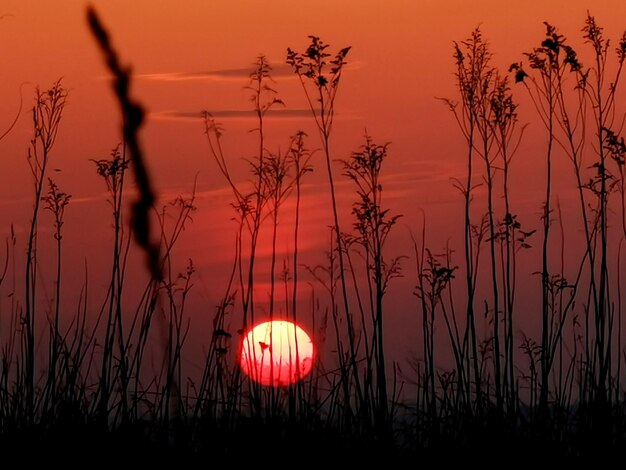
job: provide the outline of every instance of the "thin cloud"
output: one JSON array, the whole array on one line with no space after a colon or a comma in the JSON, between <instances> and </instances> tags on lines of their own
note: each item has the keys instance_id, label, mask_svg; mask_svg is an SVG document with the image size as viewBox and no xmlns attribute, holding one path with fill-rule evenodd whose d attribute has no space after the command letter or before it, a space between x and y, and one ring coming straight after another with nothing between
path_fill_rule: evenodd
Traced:
<instances>
[{"instance_id":1,"label":"thin cloud","mask_svg":"<svg viewBox=\"0 0 626 470\"><path fill-rule=\"evenodd\" d=\"M134 74L133 78L167 82L198 80L223 81L230 81L249 80L256 67L252 64L247 67L228 69L222 69L205 71L187 72L170 72L154 73ZM274 79L282 79L295 78L292 67L288 64L277 62L270 63L271 68L270 75ZM352 70L362 68L364 64L362 61L349 62L345 67L346 70Z\"/></svg>"},{"instance_id":2,"label":"thin cloud","mask_svg":"<svg viewBox=\"0 0 626 470\"><path fill-rule=\"evenodd\" d=\"M134 75L135 78L159 81L176 81L199 80L225 81L236 80L246 80L250 79L250 75L255 69L255 65L248 66L250 67L227 69L223 69L207 71L187 72L173 72L145 74L138 74ZM294 76L291 68L288 64L274 63L271 66L270 76L274 78L284 78Z\"/></svg>"},{"instance_id":3,"label":"thin cloud","mask_svg":"<svg viewBox=\"0 0 626 470\"><path fill-rule=\"evenodd\" d=\"M161 120L198 120L202 119L202 112L174 111L162 111L160 112L154 112L150 114L150 118ZM295 119L309 118L311 115L311 111L305 108L297 109L283 109L277 108L266 111L265 117L272 118ZM211 116L217 119L256 119L258 115L252 110L244 110L225 109L221 110L211 111Z\"/></svg>"}]
</instances>

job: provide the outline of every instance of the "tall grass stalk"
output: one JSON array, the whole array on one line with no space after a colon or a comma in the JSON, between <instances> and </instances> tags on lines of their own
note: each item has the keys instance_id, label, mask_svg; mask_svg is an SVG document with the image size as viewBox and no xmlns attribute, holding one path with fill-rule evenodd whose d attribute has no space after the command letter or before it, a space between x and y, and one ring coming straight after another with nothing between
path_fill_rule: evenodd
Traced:
<instances>
[{"instance_id":1,"label":"tall grass stalk","mask_svg":"<svg viewBox=\"0 0 626 470\"><path fill-rule=\"evenodd\" d=\"M49 404L57 404L57 381L59 378L58 364L60 355L63 353L63 342L60 327L62 261L62 230L65 208L69 203L72 196L60 190L50 177L48 180L49 186L48 194L43 199L45 209L51 212L54 218L54 238L56 242L56 274L55 291L54 310L50 327L49 344L49 359L48 378L46 384L46 389L43 407L44 412L51 411L53 415L55 410L49 410Z\"/></svg>"},{"instance_id":2,"label":"tall grass stalk","mask_svg":"<svg viewBox=\"0 0 626 470\"><path fill-rule=\"evenodd\" d=\"M68 92L58 79L50 89L43 91L36 89L35 104L32 111L34 133L28 152L28 161L33 179L34 191L34 204L27 242L25 277L25 310L23 320L24 326L22 344L22 357L24 362L22 383L25 389L25 418L32 424L36 415L35 404L36 373L35 366L37 351L35 337L36 333L37 269L37 235L39 210L41 206L43 190L46 179L46 172L50 159L50 155L57 138Z\"/></svg>"},{"instance_id":3,"label":"tall grass stalk","mask_svg":"<svg viewBox=\"0 0 626 470\"><path fill-rule=\"evenodd\" d=\"M476 151L480 149L479 120L480 105L486 91L483 87L487 84L492 71L489 61L491 55L480 31L476 28L469 39L460 43L454 43L454 57L456 64L456 71L455 75L460 99L458 103L452 100L444 100L450 108L465 139L467 148L467 166L465 182L457 181L456 186L464 197L464 248L466 293L467 297L466 308L466 323L463 342L463 355L467 362L467 370L464 375L469 377L471 369L477 407L482 407L482 376L479 364L478 336L476 332L475 301L480 246L484 233L484 219L477 224L473 222L472 209L473 193L476 187L474 179L474 162Z\"/></svg>"},{"instance_id":4,"label":"tall grass stalk","mask_svg":"<svg viewBox=\"0 0 626 470\"><path fill-rule=\"evenodd\" d=\"M608 261L610 251L609 236L609 198L619 185L615 177L621 167L618 149L616 158L611 159L615 133L612 128L617 124L615 112L615 99L626 50L626 41L623 36L617 49L617 62L612 77L609 76L609 42L592 16L588 15L583 32L584 41L591 46L592 66L585 67L576 52L554 26L546 23L546 35L540 46L527 55L532 73L527 73L519 63L512 66L517 81L525 85L542 121L549 131L549 152L553 142L558 144L573 164L585 241L585 249L582 262L587 264L586 277L589 283L586 293L582 293L586 298L584 344L580 366L579 399L583 410L589 405L591 413L603 416L599 422L604 431L606 418L610 405L614 354L612 344L614 333L613 301L610 295L611 276ZM582 274L580 270L575 282L563 285L574 290L555 326L544 318L542 346L542 386L540 404L544 409L547 405L549 393L548 378L561 343L567 313L571 310ZM545 317L550 314L549 296L552 276L546 267L544 271ZM592 168L596 171L586 181L585 168ZM589 142L590 129L595 134L596 144ZM610 165L614 161L618 170L612 173ZM562 390L556 390L557 396L562 396ZM618 353L618 369L622 356ZM595 155L595 161L590 158L589 154Z\"/></svg>"},{"instance_id":5,"label":"tall grass stalk","mask_svg":"<svg viewBox=\"0 0 626 470\"><path fill-rule=\"evenodd\" d=\"M400 257L385 258L384 249L388 238L400 215L389 215L389 209L383 208L383 185L381 172L388 155L388 144L378 145L370 137L366 136L365 143L359 150L354 152L349 160L344 161L344 174L355 184L357 197L352 210L354 216L355 242L364 261L368 288L368 302L372 325L372 336L369 342L371 350L366 356L375 360L373 365L368 363L368 367L374 367L376 384L375 389L374 426L383 436L389 429L389 405L384 336L384 298L391 280L401 275Z\"/></svg>"},{"instance_id":6,"label":"tall grass stalk","mask_svg":"<svg viewBox=\"0 0 626 470\"><path fill-rule=\"evenodd\" d=\"M335 104L347 55L352 47L342 48L331 60L331 54L327 53L328 45L316 36L309 36L310 43L305 52L300 54L288 47L286 60L299 80L319 133L325 160L330 192L337 251L338 271L349 345L349 356L348 367L344 367L344 358L340 350L338 355L342 372L350 370L354 383L357 406L363 404L363 392L358 367L356 334L349 302L345 266L345 250L339 220L333 165L330 144L335 115ZM346 408L350 414L351 393L348 378L344 374L342 378L345 404Z\"/></svg>"}]
</instances>

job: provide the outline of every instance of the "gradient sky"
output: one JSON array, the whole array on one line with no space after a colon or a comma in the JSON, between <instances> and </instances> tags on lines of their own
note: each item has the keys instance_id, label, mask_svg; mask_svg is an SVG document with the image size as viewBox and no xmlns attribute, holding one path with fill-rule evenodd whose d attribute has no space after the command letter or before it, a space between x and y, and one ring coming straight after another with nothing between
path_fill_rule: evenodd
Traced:
<instances>
[{"instance_id":1,"label":"gradient sky","mask_svg":"<svg viewBox=\"0 0 626 470\"><path fill-rule=\"evenodd\" d=\"M318 147L302 92L283 64L287 47L304 50L310 33L322 37L334 50L352 45L339 99L333 147L335 158L345 158L362 143L366 129L377 142L391 142L389 162L385 172L386 201L393 212L404 214L390 254L410 254L410 230L418 234L424 213L428 224L428 243L440 251L448 238L461 259L462 201L450 179L462 175L465 163L462 138L447 108L436 97L456 98L453 76L452 42L463 40L479 25L492 46L494 64L504 69L541 41L545 21L550 21L577 45L588 8L612 39L617 40L626 26L626 3L622 0L522 0L514 3L500 0L265 0L188 0L181 2L158 0L105 0L93 2L111 33L124 62L132 64L135 77L133 92L150 113L142 137L154 182L162 200L189 193L197 176L198 210L177 254L182 267L189 256L199 269L193 304L198 316L209 319L224 287L223 275L231 258L232 228L229 194L208 152L201 121L194 116L209 109L225 126L225 148L240 179L246 179L241 158L253 155L255 142L249 131L255 124L245 113L251 107L246 89L248 69L260 53L275 64L276 87L289 112L268 120L268 148L285 148L288 136L301 128L310 132L309 148ZM0 143L0 236L6 237L12 223L23 244L32 198L26 154L33 129L30 114L35 86L46 88L61 76L70 93L59 139L52 157L53 176L61 188L74 196L66 220L68 283L80 284L84 259L94 268L108 262L106 248L111 241L109 209L105 201L105 189L89 159L105 158L120 140L117 110L101 58L85 24L85 0L3 0L0 6L0 134L10 124L23 98L25 107L14 130ZM546 139L530 107L520 107L520 122L531 123L516 161L512 194L519 214L532 226L538 227L544 168L537 151ZM318 260L331 218L325 203L325 177L319 153L306 190L303 247L307 262ZM416 349L408 333L416 324L413 265L408 260L404 278L391 292L394 315L388 324L396 351L402 355ZM340 199L346 209L344 226L349 226L350 186L342 182ZM562 200L567 202L568 174L562 175ZM45 235L47 219L42 219L41 242L46 247Z\"/></svg>"}]
</instances>

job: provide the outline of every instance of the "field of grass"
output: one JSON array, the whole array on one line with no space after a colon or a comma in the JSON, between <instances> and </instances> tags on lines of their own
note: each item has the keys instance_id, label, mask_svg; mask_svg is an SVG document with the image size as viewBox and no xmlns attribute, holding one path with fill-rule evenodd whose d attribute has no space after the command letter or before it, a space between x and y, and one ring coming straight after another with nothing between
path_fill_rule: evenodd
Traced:
<instances>
[{"instance_id":1,"label":"field of grass","mask_svg":"<svg viewBox=\"0 0 626 470\"><path fill-rule=\"evenodd\" d=\"M32 171L33 211L23 254L14 235L8 240L1 260L0 291L13 298L0 320L0 448L20 454L37 447L38 452L125 452L157 458L181 455L255 462L259 455L324 462L328 455L343 454L352 458L437 456L445 461L451 449L476 458L526 450L557 455L611 455L626 443L622 318L621 248L626 236L626 146L623 135L626 111L620 104L621 73L626 57L626 34L611 42L591 15L581 31L585 58L549 23L536 47L505 71L492 66L491 46L478 29L453 46L456 92L442 103L448 106L465 148L466 175L455 182L463 212L463 247L426 247L426 225L420 229L403 256L388 256L389 239L401 216L386 208L381 178L390 148L370 137L344 161L333 154L335 107L351 48L335 49L314 35L304 51L288 49L286 61L301 84L317 134L294 133L286 150L273 152L265 144L265 114L283 104L272 85L272 68L264 56L258 58L248 86L256 119L257 154L249 160L248 184L241 185L223 148L221 125L208 110L202 115L209 153L231 191L237 229L231 269L224 278L224 294L215 312L201 377L186 377L183 359L189 327L186 302L195 280L192 260L180 274L173 266L174 248L195 212L195 191L162 209L155 208L156 194L138 137L145 115L129 90L132 79L95 11L89 10L89 24L111 74L123 125L122 143L105 159L94 161L94 167L108 193L113 234L108 290L99 312L88 311L89 286L64 283L64 212L72 197L55 184L49 165L69 92L61 80L37 92L33 110L33 133L26 161ZM280 316L298 323L303 318L315 325L314 340L328 362L317 361L309 377L286 387L266 387L253 382L237 366L240 333L261 320ZM543 166L535 169L545 183L539 229L527 228L516 214L510 183L525 127L518 122L518 96L524 96L544 130ZM398 276L414 275L420 327L419 357L411 371L388 358L385 345L386 295ZM322 155L333 219L323 263L303 267L299 254L302 189L312 168L312 152ZM581 245L569 251L565 266L565 236L559 203L553 192L556 159L566 159L574 176ZM518 295L520 259L530 251L540 254L536 274L539 335L527 335L517 326L527 300ZM123 302L129 252L135 244L143 251L150 279L135 306ZM258 308L259 244L261 233L271 239L269 302ZM39 297L38 264L55 263L54 301L45 304ZM37 250L42 210L53 215L54 253ZM293 221L289 257L277 246L277 230L287 209ZM354 196L349 220L343 220L337 189L339 180L350 182ZM62 290L79 290L80 304L71 312L63 311ZM310 302L302 281L306 276L319 286ZM12 278L15 264L24 265L24 279ZM15 284L23 285L23 298L13 297ZM440 367L442 355L452 358L452 367ZM416 392L409 397L402 389L409 382ZM137 194L132 200L125 188L133 185ZM129 203L132 225L124 226Z\"/></svg>"}]
</instances>

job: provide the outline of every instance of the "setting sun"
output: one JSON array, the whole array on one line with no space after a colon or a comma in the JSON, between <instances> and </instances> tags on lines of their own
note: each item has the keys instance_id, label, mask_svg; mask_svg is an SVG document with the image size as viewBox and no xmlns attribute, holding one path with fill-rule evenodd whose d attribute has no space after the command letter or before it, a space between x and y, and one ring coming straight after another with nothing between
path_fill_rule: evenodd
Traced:
<instances>
[{"instance_id":1,"label":"setting sun","mask_svg":"<svg viewBox=\"0 0 626 470\"><path fill-rule=\"evenodd\" d=\"M313 344L308 334L300 327L289 321L272 321L259 324L249 330L243 340L240 358L241 367L245 374L262 385L285 386L295 382L307 376L311 371L314 351Z\"/></svg>"}]
</instances>

